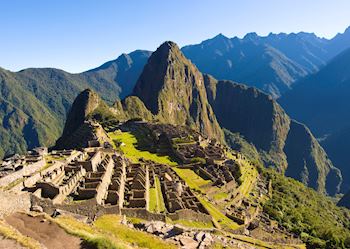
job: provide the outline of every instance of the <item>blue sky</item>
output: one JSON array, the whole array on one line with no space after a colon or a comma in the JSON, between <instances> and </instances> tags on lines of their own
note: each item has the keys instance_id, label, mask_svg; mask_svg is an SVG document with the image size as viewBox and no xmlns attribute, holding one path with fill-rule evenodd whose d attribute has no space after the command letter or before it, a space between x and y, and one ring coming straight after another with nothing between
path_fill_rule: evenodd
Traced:
<instances>
[{"instance_id":1,"label":"blue sky","mask_svg":"<svg viewBox=\"0 0 350 249\"><path fill-rule=\"evenodd\" d=\"M0 67L15 71L30 67L56 67L71 72L80 72L97 66L109 60L114 59L122 53L140 49L155 50L164 40L172 40L181 46L196 43L222 33L228 37L241 36L249 32L256 32L261 35L266 35L270 32L297 32L301 31L314 32L318 35L330 38L350 25L350 0L214 0L107 0L0 0Z\"/></svg>"}]
</instances>

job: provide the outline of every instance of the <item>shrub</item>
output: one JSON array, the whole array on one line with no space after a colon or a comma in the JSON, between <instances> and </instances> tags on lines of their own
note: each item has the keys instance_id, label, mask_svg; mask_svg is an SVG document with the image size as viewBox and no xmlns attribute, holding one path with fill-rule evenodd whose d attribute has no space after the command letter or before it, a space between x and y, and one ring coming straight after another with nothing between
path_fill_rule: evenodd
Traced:
<instances>
[{"instance_id":1,"label":"shrub","mask_svg":"<svg viewBox=\"0 0 350 249\"><path fill-rule=\"evenodd\" d=\"M293 179L285 177L277 173L270 169L265 169L263 172L264 176L272 180L272 198L264 204L264 210L268 215L290 231L300 236L303 241L307 244L308 248L349 248L348 246L350 241L349 237L350 233L349 227L350 223L349 217L350 211L344 208L337 207L334 203L325 196L305 186L301 183Z\"/></svg>"}]
</instances>

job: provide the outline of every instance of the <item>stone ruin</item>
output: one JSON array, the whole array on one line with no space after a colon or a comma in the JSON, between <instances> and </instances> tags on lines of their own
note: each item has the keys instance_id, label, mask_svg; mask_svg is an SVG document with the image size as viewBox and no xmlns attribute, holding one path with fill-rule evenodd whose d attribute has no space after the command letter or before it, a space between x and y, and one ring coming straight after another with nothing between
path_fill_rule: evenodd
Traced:
<instances>
[{"instance_id":1,"label":"stone ruin","mask_svg":"<svg viewBox=\"0 0 350 249\"><path fill-rule=\"evenodd\" d=\"M126 190L125 199L126 207L131 208L143 208L148 210L149 204L149 174L147 165L136 163L138 164L130 164L127 170L126 183Z\"/></svg>"},{"instance_id":2,"label":"stone ruin","mask_svg":"<svg viewBox=\"0 0 350 249\"><path fill-rule=\"evenodd\" d=\"M36 148L30 151L24 155L20 155L16 154L12 156L5 158L0 164L0 187L5 187L10 184L10 183L22 178L27 175L31 174L35 172L45 165L46 162L44 156L47 155L47 148L43 147L39 147L41 148Z\"/></svg>"},{"instance_id":3,"label":"stone ruin","mask_svg":"<svg viewBox=\"0 0 350 249\"><path fill-rule=\"evenodd\" d=\"M186 209L201 213L208 214L208 212L203 206L184 181L169 167L162 165L156 165L155 168L156 175L160 176L161 189L167 210L168 212L173 213L179 210Z\"/></svg>"},{"instance_id":4,"label":"stone ruin","mask_svg":"<svg viewBox=\"0 0 350 249\"><path fill-rule=\"evenodd\" d=\"M149 161L144 161L137 163L132 163L121 154L111 149L89 147L80 151L74 150L55 150L43 156L43 164L30 174L22 174L23 182L17 185L16 191L29 192L32 197L32 203L42 207L49 212L56 208L91 217L105 213L125 214L145 219L164 220L166 216L177 219L195 216L197 220L212 221L207 211L196 197L192 191L170 166L156 164ZM153 213L149 211L150 196L149 192L151 187L155 187L155 177L159 179L160 189L166 210L161 213ZM21 156L17 160L24 160Z\"/></svg>"}]
</instances>

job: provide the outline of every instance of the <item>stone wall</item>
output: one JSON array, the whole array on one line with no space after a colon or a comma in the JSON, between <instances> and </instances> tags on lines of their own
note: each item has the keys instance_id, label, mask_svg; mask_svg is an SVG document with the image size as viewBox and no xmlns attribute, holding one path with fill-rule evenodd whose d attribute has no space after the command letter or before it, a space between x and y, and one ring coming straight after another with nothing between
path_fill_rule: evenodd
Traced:
<instances>
[{"instance_id":1,"label":"stone wall","mask_svg":"<svg viewBox=\"0 0 350 249\"><path fill-rule=\"evenodd\" d=\"M36 197L35 195L31 195L31 205L34 206L34 205L41 206L46 213L51 214L57 209L61 209L70 212L89 217L90 219L94 219L99 209L95 199L91 199L89 200L77 203L67 204L58 204L54 205L52 201L49 199L45 199Z\"/></svg>"},{"instance_id":2,"label":"stone wall","mask_svg":"<svg viewBox=\"0 0 350 249\"><path fill-rule=\"evenodd\" d=\"M152 213L143 208L125 208L121 209L121 214L125 215L129 217L135 217L143 219L150 221L155 220L159 220L165 222L165 220L166 216L164 214Z\"/></svg>"},{"instance_id":3,"label":"stone wall","mask_svg":"<svg viewBox=\"0 0 350 249\"><path fill-rule=\"evenodd\" d=\"M178 210L174 213L169 213L167 216L173 220L182 220L182 219L186 220L190 220L199 222L208 223L212 221L212 220L211 216L203 213L196 212L190 209L180 209L182 210Z\"/></svg>"},{"instance_id":4,"label":"stone wall","mask_svg":"<svg viewBox=\"0 0 350 249\"><path fill-rule=\"evenodd\" d=\"M76 186L78 182L86 173L85 169L83 167L79 167L81 168L67 181L65 185L59 187L59 194L53 199L53 203L62 203L66 197L66 196L70 194L71 192Z\"/></svg>"},{"instance_id":5,"label":"stone wall","mask_svg":"<svg viewBox=\"0 0 350 249\"><path fill-rule=\"evenodd\" d=\"M108 187L111 182L111 178L113 173L114 162L113 162L112 158L107 159L109 160L106 166L106 171L105 171L100 184L98 187L96 197L95 196L97 203L102 204L103 197L104 198L105 198Z\"/></svg>"},{"instance_id":6,"label":"stone wall","mask_svg":"<svg viewBox=\"0 0 350 249\"><path fill-rule=\"evenodd\" d=\"M28 193L21 193L21 194L6 192L0 191L0 218L6 215L8 215L15 212L22 211L29 211L30 207L30 194Z\"/></svg>"},{"instance_id":7,"label":"stone wall","mask_svg":"<svg viewBox=\"0 0 350 249\"><path fill-rule=\"evenodd\" d=\"M35 183L41 179L42 179L43 176L49 172L50 172L61 167L63 167L64 163L59 161L55 161L53 165L46 169L40 172L38 172L34 174L25 176L25 180L23 182L23 187L30 187L34 185Z\"/></svg>"},{"instance_id":8,"label":"stone wall","mask_svg":"<svg viewBox=\"0 0 350 249\"><path fill-rule=\"evenodd\" d=\"M4 187L8 185L12 182L17 180L17 179L21 178L26 175L29 175L33 173L38 170L45 165L45 161L43 158L43 160L33 163L26 165L21 169L17 171L5 176L1 178L0 179L0 187Z\"/></svg>"}]
</instances>

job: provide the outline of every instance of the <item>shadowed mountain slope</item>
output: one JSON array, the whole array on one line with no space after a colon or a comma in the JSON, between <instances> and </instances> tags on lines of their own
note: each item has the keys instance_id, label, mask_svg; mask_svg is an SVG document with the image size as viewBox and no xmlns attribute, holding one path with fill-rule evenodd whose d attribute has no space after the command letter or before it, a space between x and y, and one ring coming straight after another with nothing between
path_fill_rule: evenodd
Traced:
<instances>
[{"instance_id":1,"label":"shadowed mountain slope","mask_svg":"<svg viewBox=\"0 0 350 249\"><path fill-rule=\"evenodd\" d=\"M321 192L327 192L331 194L338 192L341 182L341 174L339 170L335 168L320 145L307 128L303 125L293 120L291 120L278 103L269 96L254 88L231 82L232 81L218 81L209 76L205 76L205 82L208 93L209 102L212 106L221 127L226 129L233 133L238 133L250 143L254 145L258 151L262 160L266 166L272 165L281 172L285 172L287 176L290 176Z\"/></svg>"},{"instance_id":2,"label":"shadowed mountain slope","mask_svg":"<svg viewBox=\"0 0 350 249\"><path fill-rule=\"evenodd\" d=\"M343 191L348 191L350 188L349 168L350 162L347 150L350 146L349 139L350 115L349 117L350 104L349 100L350 94L350 50L348 49L339 55L317 73L310 76L296 85L294 89L284 95L279 101L291 116L307 124L317 136L321 138L325 148L331 159L344 173L344 186Z\"/></svg>"}]
</instances>

